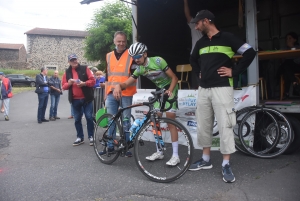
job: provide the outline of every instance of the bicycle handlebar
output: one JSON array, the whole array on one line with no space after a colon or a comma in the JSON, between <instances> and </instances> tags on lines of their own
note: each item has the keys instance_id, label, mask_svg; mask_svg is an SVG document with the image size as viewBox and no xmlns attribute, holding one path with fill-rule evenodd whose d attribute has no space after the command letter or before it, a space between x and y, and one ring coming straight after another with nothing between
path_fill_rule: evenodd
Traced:
<instances>
[{"instance_id":1,"label":"bicycle handlebar","mask_svg":"<svg viewBox=\"0 0 300 201\"><path fill-rule=\"evenodd\" d=\"M160 97L163 100L164 95L163 95L166 90L163 87L161 90L157 91L152 91L151 94L155 97L150 97L148 98L149 102L144 102L141 104L148 106L154 104ZM167 111L172 107L172 103L173 103L177 100L177 96L174 97L174 98L170 100L167 100L165 101L170 103L170 106L168 108L164 109L160 109L161 112Z\"/></svg>"}]
</instances>

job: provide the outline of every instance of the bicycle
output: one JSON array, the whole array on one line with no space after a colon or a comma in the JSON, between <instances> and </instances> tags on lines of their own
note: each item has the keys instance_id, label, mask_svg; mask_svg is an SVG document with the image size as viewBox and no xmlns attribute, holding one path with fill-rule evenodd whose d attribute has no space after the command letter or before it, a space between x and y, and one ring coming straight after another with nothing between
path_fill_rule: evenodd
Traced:
<instances>
[{"instance_id":1,"label":"bicycle","mask_svg":"<svg viewBox=\"0 0 300 201\"><path fill-rule=\"evenodd\" d=\"M171 182L182 177L192 163L194 147L191 136L187 129L179 122L177 120L161 117L157 113L169 110L176 98L172 100L168 100L170 107L165 109L155 110L153 105L158 100L162 103L164 91L164 89L152 93L153 97L149 97L147 102L136 104L120 109L116 115L106 114L99 118L96 124L94 135L94 149L98 158L102 163L109 164L113 163L119 156L124 156L128 150L134 147L134 151L135 161L138 168L146 177L153 181L164 183ZM122 112L127 109L128 109L141 106L148 106L149 109L141 123L134 132L130 133L129 141L125 140L126 133L123 132ZM166 166L166 160L170 159L172 155L172 143L169 130L173 125L178 133L178 140L179 144L178 151L180 159L180 163L175 166ZM145 158L158 150L164 153L164 158L160 160L150 161ZM110 153L107 147L108 140L113 140L114 151ZM111 128L111 132L118 132L115 137L109 137L108 132ZM106 150L106 154L100 156L99 151ZM163 107L161 103L161 109Z\"/></svg>"}]
</instances>

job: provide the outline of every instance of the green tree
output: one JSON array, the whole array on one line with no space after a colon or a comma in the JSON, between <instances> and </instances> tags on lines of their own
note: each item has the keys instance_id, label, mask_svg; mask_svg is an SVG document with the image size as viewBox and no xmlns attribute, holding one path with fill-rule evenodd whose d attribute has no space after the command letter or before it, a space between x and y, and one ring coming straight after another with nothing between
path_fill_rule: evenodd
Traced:
<instances>
[{"instance_id":1,"label":"green tree","mask_svg":"<svg viewBox=\"0 0 300 201\"><path fill-rule=\"evenodd\" d=\"M104 70L106 65L105 58L107 53L111 51L115 48L113 41L113 36L116 31L122 31L126 33L128 38L127 44L132 44L132 35L131 10L126 3L117 0L117 1L110 3L105 3L103 7L96 11L92 20L92 23L88 26L87 30L89 34L85 41L85 57L90 61L100 61L98 68Z\"/></svg>"}]
</instances>

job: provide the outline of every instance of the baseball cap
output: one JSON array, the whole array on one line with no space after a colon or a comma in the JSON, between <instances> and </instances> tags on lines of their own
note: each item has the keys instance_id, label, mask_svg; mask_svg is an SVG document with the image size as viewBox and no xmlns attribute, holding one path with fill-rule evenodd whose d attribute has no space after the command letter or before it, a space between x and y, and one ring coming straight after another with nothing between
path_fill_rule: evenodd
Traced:
<instances>
[{"instance_id":1,"label":"baseball cap","mask_svg":"<svg viewBox=\"0 0 300 201\"><path fill-rule=\"evenodd\" d=\"M2 72L0 72L0 75L4 75L4 73Z\"/></svg>"},{"instance_id":2,"label":"baseball cap","mask_svg":"<svg viewBox=\"0 0 300 201\"><path fill-rule=\"evenodd\" d=\"M70 61L72 59L77 59L78 58L76 54L70 54L68 57L68 61Z\"/></svg>"},{"instance_id":3,"label":"baseball cap","mask_svg":"<svg viewBox=\"0 0 300 201\"><path fill-rule=\"evenodd\" d=\"M215 18L214 14L208 10L202 10L198 12L193 20L191 20L191 23L195 23L199 21L200 20L207 18L207 19L212 20Z\"/></svg>"}]
</instances>

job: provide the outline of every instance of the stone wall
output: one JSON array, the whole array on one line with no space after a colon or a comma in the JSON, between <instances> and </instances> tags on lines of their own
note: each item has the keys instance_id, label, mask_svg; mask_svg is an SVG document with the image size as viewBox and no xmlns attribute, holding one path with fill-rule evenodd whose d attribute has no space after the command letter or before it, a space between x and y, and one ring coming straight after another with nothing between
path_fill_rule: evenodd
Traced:
<instances>
[{"instance_id":1,"label":"stone wall","mask_svg":"<svg viewBox=\"0 0 300 201\"><path fill-rule=\"evenodd\" d=\"M26 46L22 46L19 51L19 56L18 61L25 62L26 62L27 58L27 53L25 47Z\"/></svg>"},{"instance_id":2,"label":"stone wall","mask_svg":"<svg viewBox=\"0 0 300 201\"><path fill-rule=\"evenodd\" d=\"M67 58L68 54L75 53L79 57L78 59L81 64L86 64L90 66L96 66L99 62L89 62L83 57L84 53L84 38L74 37L49 36L36 35L27 35L27 61L29 64L29 68L34 69L39 69L45 65L49 65L58 66L58 70L63 70L69 66Z\"/></svg>"},{"instance_id":3,"label":"stone wall","mask_svg":"<svg viewBox=\"0 0 300 201\"><path fill-rule=\"evenodd\" d=\"M19 57L19 52L18 50L6 49L1 49L0 52L0 61L18 61Z\"/></svg>"},{"instance_id":4,"label":"stone wall","mask_svg":"<svg viewBox=\"0 0 300 201\"><path fill-rule=\"evenodd\" d=\"M30 68L28 63L23 61L0 61L0 68L9 69L17 69L21 70L26 69L30 69Z\"/></svg>"}]
</instances>

